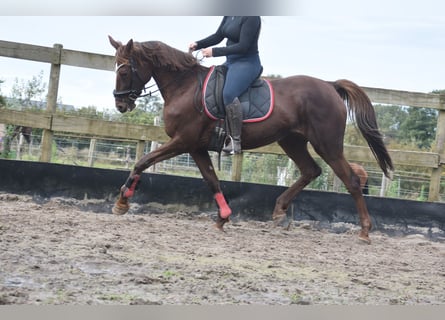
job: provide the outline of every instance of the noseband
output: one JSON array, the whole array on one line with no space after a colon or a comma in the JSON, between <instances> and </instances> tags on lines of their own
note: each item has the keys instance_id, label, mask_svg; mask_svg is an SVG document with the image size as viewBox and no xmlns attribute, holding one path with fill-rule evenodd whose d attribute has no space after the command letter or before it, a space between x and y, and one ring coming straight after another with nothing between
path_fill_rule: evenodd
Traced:
<instances>
[{"instance_id":1,"label":"noseband","mask_svg":"<svg viewBox=\"0 0 445 320\"><path fill-rule=\"evenodd\" d=\"M144 87L141 89L136 89L133 87L134 83L138 80L142 83L144 83L140 76L139 75L135 66L134 67L134 62L132 58L130 58L129 63L125 63L118 65L116 69L116 73L118 72L120 68L124 67L129 65L131 69L130 89L119 91L113 90L113 94L115 98L124 98L126 95L130 100L135 101L137 98L142 97L149 95L151 95L151 92L142 95L141 93L147 89L153 86L153 85L148 87Z\"/></svg>"}]
</instances>

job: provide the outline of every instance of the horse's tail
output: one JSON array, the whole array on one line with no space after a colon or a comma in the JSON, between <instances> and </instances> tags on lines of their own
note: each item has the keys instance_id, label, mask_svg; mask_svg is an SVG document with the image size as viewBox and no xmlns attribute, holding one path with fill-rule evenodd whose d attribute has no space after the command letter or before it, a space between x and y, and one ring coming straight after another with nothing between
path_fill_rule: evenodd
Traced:
<instances>
[{"instance_id":1,"label":"horse's tail","mask_svg":"<svg viewBox=\"0 0 445 320\"><path fill-rule=\"evenodd\" d=\"M363 90L356 84L348 80L338 80L334 82L329 82L333 85L337 92L346 103L350 114L358 127L361 133L366 140L380 167L386 176L390 178L390 173L393 169L393 166L391 158L384 144L381 133L379 132L374 109L369 98Z\"/></svg>"}]
</instances>

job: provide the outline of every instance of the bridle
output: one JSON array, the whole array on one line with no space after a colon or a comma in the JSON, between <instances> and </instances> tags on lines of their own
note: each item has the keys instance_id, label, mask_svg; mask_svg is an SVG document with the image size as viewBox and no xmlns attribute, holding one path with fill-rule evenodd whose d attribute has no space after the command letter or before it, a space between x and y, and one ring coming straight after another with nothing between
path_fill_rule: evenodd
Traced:
<instances>
[{"instance_id":1,"label":"bridle","mask_svg":"<svg viewBox=\"0 0 445 320\"><path fill-rule=\"evenodd\" d=\"M115 98L122 98L126 96L133 101L140 97L144 97L152 94L153 92L149 91L150 92L142 94L141 95L142 91L146 92L146 90L156 85L155 84L139 89L135 89L133 86L136 81L138 81L143 84L144 82L139 75L135 66L134 67L134 62L132 58L130 58L128 63L123 63L118 65L115 72L118 73L119 69L125 66L130 66L131 74L130 89L124 90L119 91L113 90L113 94ZM155 90L155 92L159 90Z\"/></svg>"},{"instance_id":2,"label":"bridle","mask_svg":"<svg viewBox=\"0 0 445 320\"><path fill-rule=\"evenodd\" d=\"M133 88L134 82L137 81L144 83L144 82L139 75L135 66L132 56L128 61L117 66L115 72L118 73L119 69L125 66L130 66L131 74L130 89L124 90L119 91L113 90L113 94L115 98L125 98L126 95L131 101L135 101L138 98L148 96L152 96L152 94L162 90L158 86L157 90L146 92L146 90L158 85L156 83L146 87L143 86L141 89L137 89ZM172 81L164 85L162 88L165 88L171 84L178 81L181 76L179 76ZM198 60L202 62L202 58ZM144 91L144 94L141 92Z\"/></svg>"}]
</instances>

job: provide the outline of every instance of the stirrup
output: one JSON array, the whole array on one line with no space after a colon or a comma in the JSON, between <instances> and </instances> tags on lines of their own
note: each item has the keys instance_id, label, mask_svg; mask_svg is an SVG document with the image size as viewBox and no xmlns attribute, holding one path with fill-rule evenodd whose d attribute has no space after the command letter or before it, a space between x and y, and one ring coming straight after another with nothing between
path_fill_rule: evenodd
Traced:
<instances>
[{"instance_id":1,"label":"stirrup","mask_svg":"<svg viewBox=\"0 0 445 320\"><path fill-rule=\"evenodd\" d=\"M230 135L230 141L228 145L223 148L222 151L229 155L240 154L242 153L241 142L239 141L238 140L239 148L236 152L235 147L235 141Z\"/></svg>"}]
</instances>

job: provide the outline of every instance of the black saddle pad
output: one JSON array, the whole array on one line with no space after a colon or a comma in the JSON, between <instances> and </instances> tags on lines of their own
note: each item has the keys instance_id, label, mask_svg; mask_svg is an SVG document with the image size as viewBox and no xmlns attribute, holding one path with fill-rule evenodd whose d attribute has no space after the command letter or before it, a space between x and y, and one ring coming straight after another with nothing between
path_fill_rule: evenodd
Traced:
<instances>
[{"instance_id":1,"label":"black saddle pad","mask_svg":"<svg viewBox=\"0 0 445 320\"><path fill-rule=\"evenodd\" d=\"M264 79L259 78L252 84L250 88L243 93L239 98L242 106L243 114L243 122L257 122L262 121L268 118L273 110L274 102L274 98L273 89L269 81ZM225 78L225 66L212 66L209 71L204 82L202 90L202 101L206 114L212 119L216 120L225 118L225 109L223 103L222 94Z\"/></svg>"}]
</instances>

